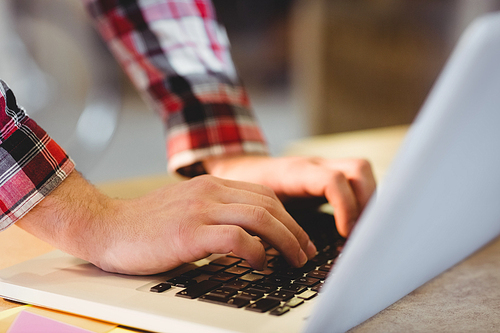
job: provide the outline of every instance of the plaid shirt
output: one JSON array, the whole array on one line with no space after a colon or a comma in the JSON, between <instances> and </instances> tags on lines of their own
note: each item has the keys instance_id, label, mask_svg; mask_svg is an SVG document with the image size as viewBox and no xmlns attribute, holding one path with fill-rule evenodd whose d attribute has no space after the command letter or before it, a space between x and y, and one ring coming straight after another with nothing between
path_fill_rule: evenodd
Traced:
<instances>
[{"instance_id":1,"label":"plaid shirt","mask_svg":"<svg viewBox=\"0 0 500 333\"><path fill-rule=\"evenodd\" d=\"M115 56L144 97L160 115L167 131L166 141L169 163L169 170L192 176L202 172L198 167L201 160L211 156L234 154L267 154L267 149L262 135L250 108L246 92L240 85L230 57L227 37L216 21L213 7L209 0L82 0L93 18L97 28ZM0 203L1 207L0 230L3 230L25 214L64 180L75 166L62 149L17 105L12 91L0 80Z\"/></svg>"},{"instance_id":2,"label":"plaid shirt","mask_svg":"<svg viewBox=\"0 0 500 333\"><path fill-rule=\"evenodd\" d=\"M14 95L4 82L0 80L0 214L0 230L4 229L23 216L66 178L75 166L63 150L31 119L26 115L23 109L17 106Z\"/></svg>"}]
</instances>

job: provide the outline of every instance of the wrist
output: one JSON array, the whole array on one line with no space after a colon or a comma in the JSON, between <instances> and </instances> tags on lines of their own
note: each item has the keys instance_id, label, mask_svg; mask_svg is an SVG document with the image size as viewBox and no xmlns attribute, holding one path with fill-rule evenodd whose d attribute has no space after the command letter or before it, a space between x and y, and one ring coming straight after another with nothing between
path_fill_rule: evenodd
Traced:
<instances>
[{"instance_id":1,"label":"wrist","mask_svg":"<svg viewBox=\"0 0 500 333\"><path fill-rule=\"evenodd\" d=\"M20 227L52 245L66 252L83 259L97 264L100 256L106 249L101 247L107 243L96 241L105 237L106 222L111 217L110 209L113 205L113 200L101 193L77 172L72 172L65 180L24 217L16 223Z\"/></svg>"},{"instance_id":2,"label":"wrist","mask_svg":"<svg viewBox=\"0 0 500 333\"><path fill-rule=\"evenodd\" d=\"M226 178L235 178L229 175L234 175L238 173L240 169L244 168L248 168L250 166L256 166L270 157L266 155L255 155L241 154L239 155L232 155L214 156L203 160L203 166L207 173L213 175L217 177Z\"/></svg>"}]
</instances>

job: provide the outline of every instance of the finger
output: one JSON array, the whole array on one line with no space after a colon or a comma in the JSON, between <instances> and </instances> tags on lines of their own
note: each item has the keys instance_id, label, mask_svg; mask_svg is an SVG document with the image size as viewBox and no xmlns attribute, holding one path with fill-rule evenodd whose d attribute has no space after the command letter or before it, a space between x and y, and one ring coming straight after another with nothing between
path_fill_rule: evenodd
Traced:
<instances>
[{"instance_id":1,"label":"finger","mask_svg":"<svg viewBox=\"0 0 500 333\"><path fill-rule=\"evenodd\" d=\"M332 170L319 163L307 163L303 168L303 177L300 185L303 189L297 188L293 189L297 193L301 193L316 196L325 196L334 209L334 214L338 231L343 236L348 236L356 221L360 213L360 207L355 193L350 183L345 174L337 169Z\"/></svg>"},{"instance_id":2,"label":"finger","mask_svg":"<svg viewBox=\"0 0 500 333\"><path fill-rule=\"evenodd\" d=\"M332 170L336 169L341 171L345 174L351 185L361 209L364 208L373 194L376 188L375 178L370 164L367 160L359 159L351 159L347 160L322 160L320 163Z\"/></svg>"},{"instance_id":3,"label":"finger","mask_svg":"<svg viewBox=\"0 0 500 333\"><path fill-rule=\"evenodd\" d=\"M324 164L323 159L318 158L314 159L299 160L290 167L288 174L295 176L296 181L292 182L283 181L280 185L281 189L289 196L306 196L325 197L334 209L334 213L338 231L343 236L347 236L350 232L360 212L360 208L354 191L349 181L343 172L337 169L331 169Z\"/></svg>"},{"instance_id":4,"label":"finger","mask_svg":"<svg viewBox=\"0 0 500 333\"><path fill-rule=\"evenodd\" d=\"M245 204L227 204L215 206L208 214L210 214L209 218L220 225L229 225L238 226L246 230L249 234L256 235L271 245L279 251L289 263L297 267L303 266L307 260L307 256L301 246L299 242L298 238L307 239L305 247L308 247L308 235L297 225L292 229L296 232L298 236L296 236L280 221L275 218L269 211L262 207Z\"/></svg>"},{"instance_id":5,"label":"finger","mask_svg":"<svg viewBox=\"0 0 500 333\"><path fill-rule=\"evenodd\" d=\"M302 249L306 254L309 259L315 256L317 250L310 240L307 234L290 215L285 209L283 205L276 199L253 192L228 188L227 190L222 192L220 199L222 203L231 204L243 204L263 208L274 217L271 223L281 223L298 241ZM259 230L251 230L260 234ZM246 225L249 229L252 226ZM279 229L283 229L281 225ZM267 226L261 226L264 228Z\"/></svg>"},{"instance_id":6,"label":"finger","mask_svg":"<svg viewBox=\"0 0 500 333\"><path fill-rule=\"evenodd\" d=\"M334 213L337 229L342 236L347 237L350 233L361 211L354 192L348 180L342 172L334 172L325 189L325 196L332 206L334 210Z\"/></svg>"},{"instance_id":7,"label":"finger","mask_svg":"<svg viewBox=\"0 0 500 333\"><path fill-rule=\"evenodd\" d=\"M252 267L257 270L261 270L265 268L266 264L266 257L265 250L261 242L241 228L233 225L208 225L202 227L197 230L196 239L196 244L201 255L197 255L197 257L204 257L212 253L219 254L226 254L231 252L249 262Z\"/></svg>"},{"instance_id":8,"label":"finger","mask_svg":"<svg viewBox=\"0 0 500 333\"><path fill-rule=\"evenodd\" d=\"M273 220L281 225L281 229L289 229L296 237L295 241L299 241L303 248L302 252L307 252L307 256L311 258L315 255L316 249L307 235L286 211L281 203L277 198L272 190L264 186L235 181L229 181L209 176L202 176L192 180L192 186L196 186L201 193L212 193L212 203L238 203L254 207L253 211L262 210L267 211L267 214L276 216ZM225 224L228 218L223 210L214 214L208 219L209 223L214 223ZM242 221L242 217L235 214L236 218L230 223L236 225ZM210 205L205 206L208 212L218 205ZM303 265L301 259L299 264L292 260L290 262L295 265ZM286 245L279 247L287 249ZM254 230L255 233L259 233L259 230ZM247 219L248 215L243 217ZM235 188L230 186L237 186Z\"/></svg>"},{"instance_id":9,"label":"finger","mask_svg":"<svg viewBox=\"0 0 500 333\"><path fill-rule=\"evenodd\" d=\"M249 191L254 193L263 195L275 200L281 204L281 202L278 198L274 191L270 188L266 186L258 184L246 182L230 180L224 179L216 178L220 184L229 188L238 189L240 190Z\"/></svg>"},{"instance_id":10,"label":"finger","mask_svg":"<svg viewBox=\"0 0 500 333\"><path fill-rule=\"evenodd\" d=\"M319 158L312 158L307 161L308 166L304 168L304 174L309 175L304 182L305 192L314 196L325 196L334 208L337 227L342 236L348 236L361 212L371 197L374 191L376 186L370 164L365 160L359 159L331 160Z\"/></svg>"}]
</instances>

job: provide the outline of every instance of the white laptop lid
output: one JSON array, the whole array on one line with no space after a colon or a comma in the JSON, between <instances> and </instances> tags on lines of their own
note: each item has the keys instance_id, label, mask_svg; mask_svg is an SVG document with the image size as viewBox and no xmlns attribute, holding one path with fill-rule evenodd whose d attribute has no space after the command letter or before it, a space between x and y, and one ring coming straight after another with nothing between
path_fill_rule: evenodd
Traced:
<instances>
[{"instance_id":1,"label":"white laptop lid","mask_svg":"<svg viewBox=\"0 0 500 333\"><path fill-rule=\"evenodd\" d=\"M490 14L472 24L463 36L410 131L376 196L372 200L347 243L342 256L334 267L307 328L306 332L341 332L349 329L374 315L426 282L465 258L496 237L500 231L500 14Z\"/></svg>"}]
</instances>

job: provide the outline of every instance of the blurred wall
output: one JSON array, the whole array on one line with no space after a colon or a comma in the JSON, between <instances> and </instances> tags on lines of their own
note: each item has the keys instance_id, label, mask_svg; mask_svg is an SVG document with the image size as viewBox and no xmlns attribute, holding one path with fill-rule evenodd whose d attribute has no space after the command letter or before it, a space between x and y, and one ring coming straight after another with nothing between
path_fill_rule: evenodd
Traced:
<instances>
[{"instance_id":1,"label":"blurred wall","mask_svg":"<svg viewBox=\"0 0 500 333\"><path fill-rule=\"evenodd\" d=\"M413 120L462 31L476 17L486 12L500 9L499 0L297 0L293 1L277 0L260 1L238 0L215 0L221 19L226 24L233 47L236 64L244 81L254 90L264 86L267 90L285 86L291 89L292 104L300 110L296 115L305 128L306 135L330 133L409 123Z\"/></svg>"}]
</instances>

